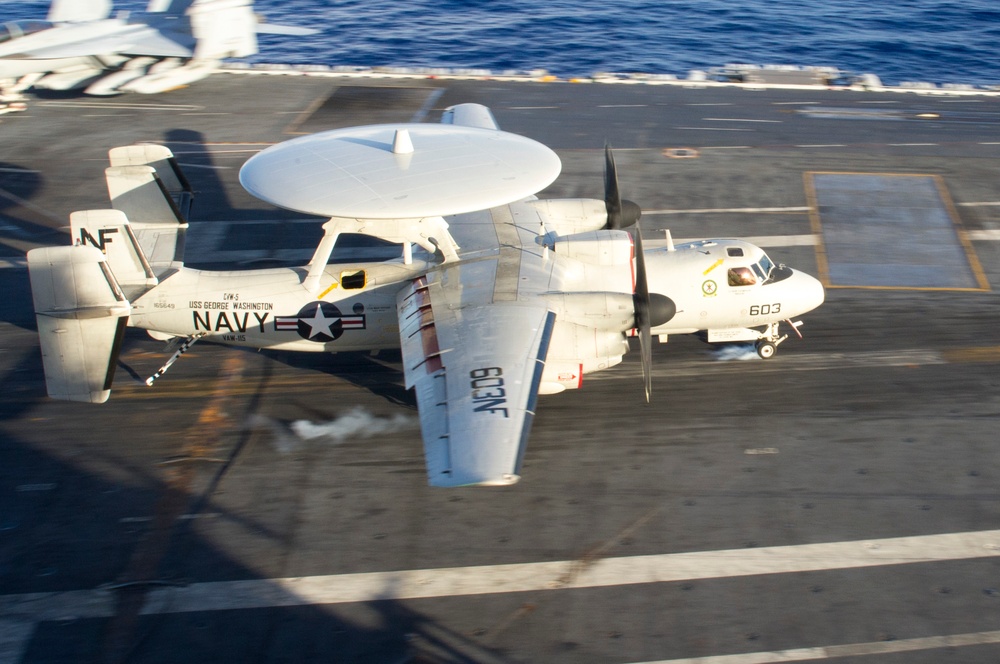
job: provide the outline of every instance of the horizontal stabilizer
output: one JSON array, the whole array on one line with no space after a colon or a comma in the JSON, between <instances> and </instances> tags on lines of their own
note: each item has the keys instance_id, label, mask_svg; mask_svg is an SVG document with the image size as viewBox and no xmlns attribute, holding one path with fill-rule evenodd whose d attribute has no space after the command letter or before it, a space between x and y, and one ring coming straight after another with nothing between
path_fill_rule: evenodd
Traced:
<instances>
[{"instance_id":1,"label":"horizontal stabilizer","mask_svg":"<svg viewBox=\"0 0 1000 664\"><path fill-rule=\"evenodd\" d=\"M270 34L286 36L309 36L320 33L318 30L304 27L265 23L257 22L256 32L259 34Z\"/></svg>"},{"instance_id":2,"label":"horizontal stabilizer","mask_svg":"<svg viewBox=\"0 0 1000 664\"><path fill-rule=\"evenodd\" d=\"M29 251L27 258L48 394L52 398L75 401L101 403L108 399L121 344L131 308L115 281L100 250L89 246L42 247Z\"/></svg>"}]
</instances>

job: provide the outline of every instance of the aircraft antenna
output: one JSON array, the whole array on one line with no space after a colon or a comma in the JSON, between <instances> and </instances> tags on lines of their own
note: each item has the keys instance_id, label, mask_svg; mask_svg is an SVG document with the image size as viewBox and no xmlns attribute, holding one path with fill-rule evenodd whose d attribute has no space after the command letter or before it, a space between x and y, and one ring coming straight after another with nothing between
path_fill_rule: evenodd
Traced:
<instances>
[{"instance_id":1,"label":"aircraft antenna","mask_svg":"<svg viewBox=\"0 0 1000 664\"><path fill-rule=\"evenodd\" d=\"M392 151L395 154L410 154L414 152L414 147L408 130L404 129L396 129L394 137Z\"/></svg>"}]
</instances>

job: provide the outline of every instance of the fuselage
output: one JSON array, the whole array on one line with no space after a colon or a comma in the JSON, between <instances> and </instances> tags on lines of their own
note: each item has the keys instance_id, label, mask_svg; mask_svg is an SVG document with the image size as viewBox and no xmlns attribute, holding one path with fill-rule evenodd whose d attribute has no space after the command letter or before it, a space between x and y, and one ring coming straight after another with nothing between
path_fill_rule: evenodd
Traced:
<instances>
[{"instance_id":1,"label":"fuselage","mask_svg":"<svg viewBox=\"0 0 1000 664\"><path fill-rule=\"evenodd\" d=\"M668 323L652 330L653 334L685 334L708 330L723 330L731 328L751 328L797 317L819 306L824 300L823 285L812 276L782 265L775 265L760 248L747 242L733 239L706 240L678 245L674 250L658 249L645 251L650 291L667 295L676 303L677 313Z\"/></svg>"},{"instance_id":2,"label":"fuselage","mask_svg":"<svg viewBox=\"0 0 1000 664\"><path fill-rule=\"evenodd\" d=\"M398 348L400 344L395 300L396 294L408 280L378 286L372 276L385 271L386 265L380 263L354 266L329 266L320 292L311 292L302 285L303 270L284 268L230 272L219 272L182 268L167 278L158 286L133 302L130 324L164 337L203 335L206 340L239 346L313 352L359 351Z\"/></svg>"},{"instance_id":3,"label":"fuselage","mask_svg":"<svg viewBox=\"0 0 1000 664\"><path fill-rule=\"evenodd\" d=\"M313 352L348 352L398 348L400 344L396 295L416 278L441 267L424 253L408 265L401 258L388 262L328 265L318 283L309 288L304 284L305 267L217 273L182 267L133 302L130 325L146 329L159 338L199 336L211 341L239 346ZM545 297L558 317L548 359L551 376L564 376L563 387L577 387L582 375L618 364L628 349L625 336L634 325L631 300L635 277L630 236L623 231L598 231L571 235L575 242L555 242L552 249L537 241L537 229L530 223L516 225L521 246L465 253L460 261L470 297L480 280L494 290L506 263L518 269L507 280L519 299ZM741 240L711 240L684 244L668 249L650 249L645 252L650 291L667 296L676 304L676 314L666 323L653 328L652 333L659 336L752 328L790 319L819 306L824 296L822 285L808 274L773 264L762 249ZM614 248L596 257L591 246L603 243Z\"/></svg>"}]
</instances>

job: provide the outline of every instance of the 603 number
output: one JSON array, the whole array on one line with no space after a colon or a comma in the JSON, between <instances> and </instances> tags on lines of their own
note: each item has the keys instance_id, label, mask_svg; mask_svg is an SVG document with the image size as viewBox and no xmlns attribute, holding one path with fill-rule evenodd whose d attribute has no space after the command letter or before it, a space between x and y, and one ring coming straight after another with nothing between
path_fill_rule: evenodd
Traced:
<instances>
[{"instance_id":1,"label":"603 number","mask_svg":"<svg viewBox=\"0 0 1000 664\"><path fill-rule=\"evenodd\" d=\"M751 306L749 312L751 316L761 316L781 313L781 303L775 303L773 304L755 305Z\"/></svg>"}]
</instances>

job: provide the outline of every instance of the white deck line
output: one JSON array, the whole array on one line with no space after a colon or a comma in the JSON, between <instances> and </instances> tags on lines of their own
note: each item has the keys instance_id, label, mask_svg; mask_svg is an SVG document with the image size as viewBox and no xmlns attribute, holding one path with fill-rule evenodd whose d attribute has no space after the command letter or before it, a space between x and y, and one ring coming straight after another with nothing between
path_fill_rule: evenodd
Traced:
<instances>
[{"instance_id":1,"label":"white deck line","mask_svg":"<svg viewBox=\"0 0 1000 664\"><path fill-rule=\"evenodd\" d=\"M925 650L1000 643L1000 631L990 631L963 634L927 637L899 640L791 649L778 651L760 652L655 661L634 664L768 664L784 662L825 660L835 658L898 653Z\"/></svg>"},{"instance_id":2,"label":"white deck line","mask_svg":"<svg viewBox=\"0 0 1000 664\"><path fill-rule=\"evenodd\" d=\"M814 234L802 234L800 235L765 236L739 236L740 239L760 247L816 246L819 242L818 236ZM644 246L647 249L661 248L666 246L666 239L661 237L656 231L648 230L643 232ZM710 238L704 237L702 238L673 238L673 243L676 245Z\"/></svg>"},{"instance_id":3,"label":"white deck line","mask_svg":"<svg viewBox=\"0 0 1000 664\"><path fill-rule=\"evenodd\" d=\"M812 208L808 206L794 206L790 207L756 207L734 208L684 209L676 209L642 210L642 216L663 215L702 214L725 213L776 213L799 212L809 212Z\"/></svg>"},{"instance_id":4,"label":"white deck line","mask_svg":"<svg viewBox=\"0 0 1000 664\"><path fill-rule=\"evenodd\" d=\"M156 615L211 611L471 596L519 592L537 592L706 579L941 562L1000 557L1000 530L774 547L609 558L588 562L576 560L515 564L200 583L184 587L156 589L149 594L142 615ZM39 622L113 617L117 596L110 588L61 592L0 595L0 662L20 662ZM971 634L788 650L775 652L716 656L645 664L767 664L771 662L798 661L1000 642L1000 631Z\"/></svg>"},{"instance_id":5,"label":"white deck line","mask_svg":"<svg viewBox=\"0 0 1000 664\"><path fill-rule=\"evenodd\" d=\"M150 593L142 614L153 615L206 611L473 596L491 594L608 587L627 585L913 564L1000 557L1000 530L786 546L607 558L585 563L577 560L266 579L197 583L184 587L159 588ZM106 618L114 614L116 594L106 589L0 595L0 621L12 618L30 622L87 618Z\"/></svg>"}]
</instances>

